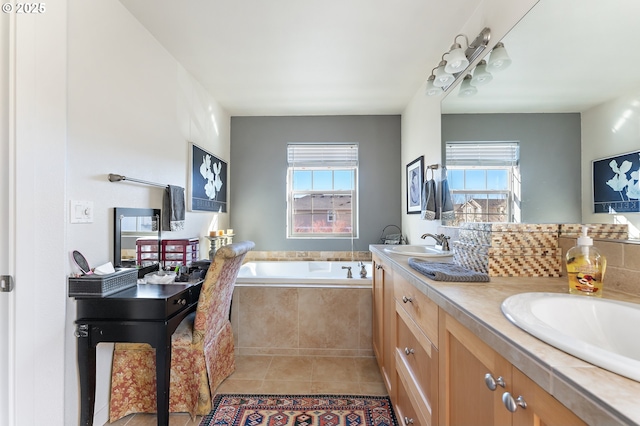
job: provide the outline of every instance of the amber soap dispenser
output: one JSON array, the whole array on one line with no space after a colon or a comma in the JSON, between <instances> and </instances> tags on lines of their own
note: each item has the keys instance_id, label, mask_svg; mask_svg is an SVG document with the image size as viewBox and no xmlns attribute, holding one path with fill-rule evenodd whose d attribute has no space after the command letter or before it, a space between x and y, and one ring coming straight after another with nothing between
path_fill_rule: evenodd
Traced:
<instances>
[{"instance_id":1,"label":"amber soap dispenser","mask_svg":"<svg viewBox=\"0 0 640 426\"><path fill-rule=\"evenodd\" d=\"M582 226L582 234L577 240L577 245L571 248L566 255L566 266L569 282L569 292L572 294L579 294L589 296L601 297L603 286L603 280L606 268L606 259L593 245L593 239L588 236L588 226Z\"/></svg>"}]
</instances>

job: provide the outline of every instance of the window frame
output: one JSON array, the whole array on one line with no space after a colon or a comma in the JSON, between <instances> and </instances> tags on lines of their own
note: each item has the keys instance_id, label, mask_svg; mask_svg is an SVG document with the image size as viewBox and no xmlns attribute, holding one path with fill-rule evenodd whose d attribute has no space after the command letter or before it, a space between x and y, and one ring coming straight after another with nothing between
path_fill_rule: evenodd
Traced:
<instances>
[{"instance_id":1,"label":"window frame","mask_svg":"<svg viewBox=\"0 0 640 426\"><path fill-rule=\"evenodd\" d=\"M358 145L353 143L315 144L289 143L288 148L286 187L286 239L357 239L359 234L358 200L359 174L357 155ZM351 232L296 232L293 224L295 215L294 206L296 196L310 196L325 195L349 195L351 199L350 215L351 219ZM305 162L297 163L291 160L292 156L290 149L297 147L305 148L314 145L319 148L329 151L333 148L340 149L355 148L355 160L345 161L328 159L324 158L316 162L312 160ZM332 189L313 189L313 171L332 171ZM303 170L312 172L312 189L294 189L294 172ZM335 189L335 175L336 171L348 171L352 176L352 189ZM336 209L316 213L324 215L327 223L334 223L339 214ZM333 216L333 222L328 219Z\"/></svg>"}]
</instances>

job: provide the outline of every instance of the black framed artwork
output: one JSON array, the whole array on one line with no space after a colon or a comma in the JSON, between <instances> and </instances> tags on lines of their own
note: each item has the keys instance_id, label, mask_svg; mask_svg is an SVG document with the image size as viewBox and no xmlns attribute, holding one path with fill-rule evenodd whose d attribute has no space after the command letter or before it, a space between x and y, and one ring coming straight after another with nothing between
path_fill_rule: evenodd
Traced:
<instances>
[{"instance_id":1,"label":"black framed artwork","mask_svg":"<svg viewBox=\"0 0 640 426\"><path fill-rule=\"evenodd\" d=\"M421 212L422 198L422 189L424 177L424 156L420 156L406 166L406 192L407 214L418 214Z\"/></svg>"},{"instance_id":2,"label":"black framed artwork","mask_svg":"<svg viewBox=\"0 0 640 426\"><path fill-rule=\"evenodd\" d=\"M593 161L593 213L607 213L612 214L619 213L640 212L640 151L628 153Z\"/></svg>"},{"instance_id":3,"label":"black framed artwork","mask_svg":"<svg viewBox=\"0 0 640 426\"><path fill-rule=\"evenodd\" d=\"M193 143L190 143L190 165L189 206L192 211L203 211L223 213L227 211L227 163L214 155Z\"/></svg>"}]
</instances>

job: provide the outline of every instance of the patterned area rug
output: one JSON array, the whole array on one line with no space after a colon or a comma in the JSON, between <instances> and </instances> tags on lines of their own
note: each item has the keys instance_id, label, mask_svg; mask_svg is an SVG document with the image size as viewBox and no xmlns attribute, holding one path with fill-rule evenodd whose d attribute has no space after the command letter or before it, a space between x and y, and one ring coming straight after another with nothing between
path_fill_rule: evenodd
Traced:
<instances>
[{"instance_id":1,"label":"patterned area rug","mask_svg":"<svg viewBox=\"0 0 640 426\"><path fill-rule=\"evenodd\" d=\"M312 395L308 396L302 395L293 396L289 395L251 395L219 394L214 398L212 411L202 419L200 426L398 426L389 398L376 396Z\"/></svg>"}]
</instances>

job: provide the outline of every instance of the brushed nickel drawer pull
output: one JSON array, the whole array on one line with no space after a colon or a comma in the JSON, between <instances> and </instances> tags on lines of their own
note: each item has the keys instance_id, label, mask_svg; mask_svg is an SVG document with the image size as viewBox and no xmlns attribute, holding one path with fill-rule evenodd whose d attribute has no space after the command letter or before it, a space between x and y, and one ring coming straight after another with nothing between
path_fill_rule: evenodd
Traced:
<instances>
[{"instance_id":1,"label":"brushed nickel drawer pull","mask_svg":"<svg viewBox=\"0 0 640 426\"><path fill-rule=\"evenodd\" d=\"M410 418L406 416L405 415L404 420L405 425L409 425L414 423L414 419L412 418Z\"/></svg>"},{"instance_id":2,"label":"brushed nickel drawer pull","mask_svg":"<svg viewBox=\"0 0 640 426\"><path fill-rule=\"evenodd\" d=\"M405 347L404 351L406 355L414 354L415 352L413 348L409 349L408 347Z\"/></svg>"},{"instance_id":3,"label":"brushed nickel drawer pull","mask_svg":"<svg viewBox=\"0 0 640 426\"><path fill-rule=\"evenodd\" d=\"M403 302L406 303L411 302L413 301L411 297L403 296L402 299Z\"/></svg>"},{"instance_id":4,"label":"brushed nickel drawer pull","mask_svg":"<svg viewBox=\"0 0 640 426\"><path fill-rule=\"evenodd\" d=\"M488 372L485 376L485 383L489 390L494 391L497 387L498 386L505 387L505 383L503 378L504 377L500 376L496 379L489 373Z\"/></svg>"}]
</instances>

